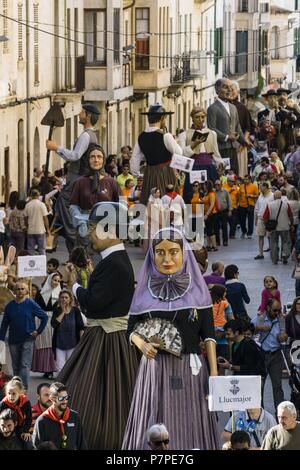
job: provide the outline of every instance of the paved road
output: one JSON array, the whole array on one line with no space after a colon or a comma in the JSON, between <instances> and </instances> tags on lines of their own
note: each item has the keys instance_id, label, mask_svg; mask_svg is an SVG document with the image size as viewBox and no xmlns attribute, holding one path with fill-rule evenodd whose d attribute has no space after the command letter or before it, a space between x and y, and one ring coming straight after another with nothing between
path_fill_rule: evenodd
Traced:
<instances>
[{"instance_id":1,"label":"paved road","mask_svg":"<svg viewBox=\"0 0 300 470\"><path fill-rule=\"evenodd\" d=\"M248 310L249 315L252 317L256 314L260 301L260 296L263 286L263 278L267 275L272 275L277 279L282 298L283 303L292 302L295 293L294 288L294 281L291 277L292 268L292 264L284 265L280 263L276 266L272 265L271 261L269 257L269 253L265 253L265 259L255 261L254 257L257 253L257 240L243 240L239 238L235 240L230 240L229 247L220 247L218 252L213 253L209 253L209 266L208 273L210 273L211 263L218 260L223 261L225 265L232 264L238 265L240 274L240 280L246 284L251 301ZM136 277L137 278L138 271L144 259L144 255L141 248L136 248L131 245L125 244L132 262ZM59 259L61 264L66 262L68 257L64 244L63 239L59 238L59 243L56 253L48 254L48 258L55 257ZM265 399L265 408L272 413L274 413L274 408L270 381L267 380L264 399ZM36 386L42 381L41 374L32 373L29 389L29 397L34 403ZM229 415L224 413L219 413L219 426L221 431ZM283 382L285 395L285 399L290 399L290 390L286 378Z\"/></svg>"}]
</instances>

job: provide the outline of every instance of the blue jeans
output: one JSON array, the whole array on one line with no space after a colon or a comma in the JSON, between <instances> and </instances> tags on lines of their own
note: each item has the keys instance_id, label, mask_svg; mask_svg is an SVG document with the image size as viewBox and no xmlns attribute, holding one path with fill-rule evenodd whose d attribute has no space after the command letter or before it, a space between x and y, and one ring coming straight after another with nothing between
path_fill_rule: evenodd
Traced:
<instances>
[{"instance_id":1,"label":"blue jeans","mask_svg":"<svg viewBox=\"0 0 300 470\"><path fill-rule=\"evenodd\" d=\"M13 374L18 376L22 379L25 389L28 389L28 384L31 367L33 354L34 343L34 339L29 339L23 343L15 344L9 344L9 348L12 361Z\"/></svg>"},{"instance_id":2,"label":"blue jeans","mask_svg":"<svg viewBox=\"0 0 300 470\"><path fill-rule=\"evenodd\" d=\"M39 255L43 255L45 254L46 236L45 234L29 234L31 235L27 235L27 247L30 254L30 255L34 255L35 253L35 245L38 245L38 251Z\"/></svg>"}]
</instances>

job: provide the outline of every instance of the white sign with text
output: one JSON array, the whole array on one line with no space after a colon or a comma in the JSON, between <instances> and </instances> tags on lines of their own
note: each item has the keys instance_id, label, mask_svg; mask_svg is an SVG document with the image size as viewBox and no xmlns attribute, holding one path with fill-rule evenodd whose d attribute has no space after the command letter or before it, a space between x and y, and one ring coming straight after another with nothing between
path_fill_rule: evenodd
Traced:
<instances>
[{"instance_id":1,"label":"white sign with text","mask_svg":"<svg viewBox=\"0 0 300 470\"><path fill-rule=\"evenodd\" d=\"M231 169L230 162L230 158L223 158L223 163L225 170L229 170Z\"/></svg>"},{"instance_id":2,"label":"white sign with text","mask_svg":"<svg viewBox=\"0 0 300 470\"><path fill-rule=\"evenodd\" d=\"M47 272L47 260L46 255L39 255L37 256L22 256L18 257L18 277L33 277L46 276Z\"/></svg>"},{"instance_id":3,"label":"white sign with text","mask_svg":"<svg viewBox=\"0 0 300 470\"><path fill-rule=\"evenodd\" d=\"M190 183L192 184L195 182L203 183L207 181L207 170L196 170L190 172Z\"/></svg>"},{"instance_id":4,"label":"white sign with text","mask_svg":"<svg viewBox=\"0 0 300 470\"><path fill-rule=\"evenodd\" d=\"M209 411L223 411L225 412L238 410L241 411L251 408L261 408L261 376L237 376L234 375L230 376L218 376L209 378Z\"/></svg>"},{"instance_id":5,"label":"white sign with text","mask_svg":"<svg viewBox=\"0 0 300 470\"><path fill-rule=\"evenodd\" d=\"M192 169L194 164L194 160L191 158L186 157L178 154L173 154L172 159L170 165L170 167L189 173Z\"/></svg>"}]
</instances>

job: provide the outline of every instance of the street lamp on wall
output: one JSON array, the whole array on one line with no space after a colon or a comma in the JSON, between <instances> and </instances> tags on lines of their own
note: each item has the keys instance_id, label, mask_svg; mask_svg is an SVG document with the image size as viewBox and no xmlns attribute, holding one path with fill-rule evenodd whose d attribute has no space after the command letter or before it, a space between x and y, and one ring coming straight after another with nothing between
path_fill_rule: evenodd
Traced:
<instances>
[{"instance_id":1,"label":"street lamp on wall","mask_svg":"<svg viewBox=\"0 0 300 470\"><path fill-rule=\"evenodd\" d=\"M0 35L0 42L6 42L10 39L4 35Z\"/></svg>"}]
</instances>

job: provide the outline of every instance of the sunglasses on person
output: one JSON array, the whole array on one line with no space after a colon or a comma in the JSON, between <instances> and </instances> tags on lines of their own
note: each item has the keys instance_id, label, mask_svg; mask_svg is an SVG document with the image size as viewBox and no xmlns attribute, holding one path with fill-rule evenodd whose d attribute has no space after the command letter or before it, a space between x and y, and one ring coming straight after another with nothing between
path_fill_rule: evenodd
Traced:
<instances>
[{"instance_id":1,"label":"sunglasses on person","mask_svg":"<svg viewBox=\"0 0 300 470\"><path fill-rule=\"evenodd\" d=\"M193 187L199 187L199 184L193 184Z\"/></svg>"},{"instance_id":2,"label":"sunglasses on person","mask_svg":"<svg viewBox=\"0 0 300 470\"><path fill-rule=\"evenodd\" d=\"M272 309L272 311L276 313L280 313L281 311L281 309Z\"/></svg>"},{"instance_id":3,"label":"sunglasses on person","mask_svg":"<svg viewBox=\"0 0 300 470\"><path fill-rule=\"evenodd\" d=\"M152 443L156 446L161 446L162 444L167 445L169 444L169 439L164 439L166 440L160 440L152 441Z\"/></svg>"},{"instance_id":4,"label":"sunglasses on person","mask_svg":"<svg viewBox=\"0 0 300 470\"><path fill-rule=\"evenodd\" d=\"M57 397L57 399L59 402L68 401L70 399L70 395L64 395L66 396Z\"/></svg>"}]
</instances>

